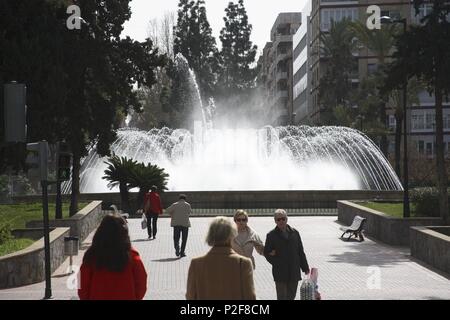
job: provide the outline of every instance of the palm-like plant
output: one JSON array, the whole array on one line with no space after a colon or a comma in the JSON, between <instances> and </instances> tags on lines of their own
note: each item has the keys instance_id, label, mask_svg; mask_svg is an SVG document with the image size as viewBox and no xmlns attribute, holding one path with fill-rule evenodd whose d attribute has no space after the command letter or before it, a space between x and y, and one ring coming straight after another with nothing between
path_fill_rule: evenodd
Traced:
<instances>
[{"instance_id":1,"label":"palm-like plant","mask_svg":"<svg viewBox=\"0 0 450 320\"><path fill-rule=\"evenodd\" d=\"M382 83L385 77L384 69L386 60L390 55L394 47L395 40L395 36L398 32L398 26L394 24L385 24L381 29L369 30L366 25L359 21L355 21L350 24L351 29L355 35L360 49L366 48L368 54L372 53L379 62L379 66L378 71L370 77L376 78L375 82ZM378 111L378 118L380 129L380 147L384 155L387 155L388 144L386 127L385 123L386 111L386 105L389 98L387 94L376 90L376 93L379 98L380 102L377 109Z\"/></svg>"},{"instance_id":2,"label":"palm-like plant","mask_svg":"<svg viewBox=\"0 0 450 320\"><path fill-rule=\"evenodd\" d=\"M137 208L141 207L143 203L144 194L154 185L158 187L158 190L162 191L167 190L167 180L169 176L164 170L164 169L150 163L146 165L143 163L138 163L135 167L130 177L130 188L139 188L137 200Z\"/></svg>"},{"instance_id":3,"label":"palm-like plant","mask_svg":"<svg viewBox=\"0 0 450 320\"><path fill-rule=\"evenodd\" d=\"M353 32L349 26L351 22L349 19L344 19L338 22L333 22L329 32L321 34L320 39L321 45L320 52L313 52L313 54L320 54L320 57L327 61L325 74L320 81L320 103L324 105L328 115L332 117L332 112L336 107L340 105L348 107L349 98L352 89L351 78L357 64L354 54L357 48ZM335 124L336 119L329 118L326 122L329 124Z\"/></svg>"},{"instance_id":4,"label":"palm-like plant","mask_svg":"<svg viewBox=\"0 0 450 320\"><path fill-rule=\"evenodd\" d=\"M402 123L404 120L404 113L402 99L403 101L403 94L401 90L392 90L389 95L389 99L387 102L387 107L394 110L394 113L396 121L395 144L395 171L400 178L400 156L401 150L400 150L402 131ZM407 92L407 105L418 104L419 100L418 96L420 91L423 90L423 86L416 78L412 78L408 81Z\"/></svg>"},{"instance_id":5,"label":"palm-like plant","mask_svg":"<svg viewBox=\"0 0 450 320\"><path fill-rule=\"evenodd\" d=\"M107 186L111 189L115 187L119 186L119 188L121 199L121 204L122 210L127 211L129 210L129 193L128 191L131 185L131 177L135 168L139 164L133 160L126 157L119 157L113 154L105 163L107 164L107 169L104 171L105 175L101 178L109 181Z\"/></svg>"}]
</instances>

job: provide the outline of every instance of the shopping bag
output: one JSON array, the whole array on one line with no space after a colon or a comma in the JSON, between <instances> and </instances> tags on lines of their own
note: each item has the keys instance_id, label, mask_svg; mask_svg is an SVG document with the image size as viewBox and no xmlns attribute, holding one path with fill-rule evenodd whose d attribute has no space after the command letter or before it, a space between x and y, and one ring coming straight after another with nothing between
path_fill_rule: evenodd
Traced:
<instances>
[{"instance_id":1,"label":"shopping bag","mask_svg":"<svg viewBox=\"0 0 450 320\"><path fill-rule=\"evenodd\" d=\"M316 268L312 268L310 272L305 278L302 282L301 286L300 287L300 300L321 300L321 296L318 290L318 269Z\"/></svg>"},{"instance_id":2,"label":"shopping bag","mask_svg":"<svg viewBox=\"0 0 450 320\"><path fill-rule=\"evenodd\" d=\"M141 223L141 227L142 229L146 229L147 227L147 219L145 214L143 214L142 217Z\"/></svg>"}]
</instances>

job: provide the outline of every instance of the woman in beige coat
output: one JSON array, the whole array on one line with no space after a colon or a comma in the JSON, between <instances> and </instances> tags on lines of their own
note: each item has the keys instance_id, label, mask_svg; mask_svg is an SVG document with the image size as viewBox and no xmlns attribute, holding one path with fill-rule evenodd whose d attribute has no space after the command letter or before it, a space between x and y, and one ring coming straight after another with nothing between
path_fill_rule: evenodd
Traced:
<instances>
[{"instance_id":1,"label":"woman in beige coat","mask_svg":"<svg viewBox=\"0 0 450 320\"><path fill-rule=\"evenodd\" d=\"M253 268L251 260L236 253L231 247L231 242L236 234L235 225L225 217L217 217L212 222L209 229L206 241L212 248L205 256L199 257L192 259L189 269L188 276L186 298L189 300L255 300L256 298L253 277Z\"/></svg>"},{"instance_id":2,"label":"woman in beige coat","mask_svg":"<svg viewBox=\"0 0 450 320\"><path fill-rule=\"evenodd\" d=\"M255 249L258 254L263 255L264 251L264 245L258 234L250 227L248 225L248 215L246 211L240 209L235 212L234 218L237 228L237 235L233 240L231 244L232 247L235 252L251 259L252 261L253 267L255 270L255 260L253 256L253 250Z\"/></svg>"}]
</instances>

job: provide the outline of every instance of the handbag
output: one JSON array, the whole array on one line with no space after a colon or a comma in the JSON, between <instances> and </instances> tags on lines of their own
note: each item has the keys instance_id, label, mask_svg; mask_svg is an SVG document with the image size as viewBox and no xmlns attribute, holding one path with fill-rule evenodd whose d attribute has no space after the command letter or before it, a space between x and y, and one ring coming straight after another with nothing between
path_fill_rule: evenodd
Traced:
<instances>
[{"instance_id":1,"label":"handbag","mask_svg":"<svg viewBox=\"0 0 450 320\"><path fill-rule=\"evenodd\" d=\"M146 229L147 227L147 219L145 213L142 215L141 226L142 229Z\"/></svg>"}]
</instances>

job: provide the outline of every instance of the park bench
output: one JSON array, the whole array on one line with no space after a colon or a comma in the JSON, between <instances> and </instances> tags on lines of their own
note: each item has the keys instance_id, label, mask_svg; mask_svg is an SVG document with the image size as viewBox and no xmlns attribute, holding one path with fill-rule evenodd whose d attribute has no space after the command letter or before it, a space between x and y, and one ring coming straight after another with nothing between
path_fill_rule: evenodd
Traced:
<instances>
[{"instance_id":1,"label":"park bench","mask_svg":"<svg viewBox=\"0 0 450 320\"><path fill-rule=\"evenodd\" d=\"M117 206L113 204L113 205L110 206L111 209L113 209L114 213L121 215L124 219L128 219L129 218L129 214L127 213L123 213L122 210L118 210Z\"/></svg>"},{"instance_id":2,"label":"park bench","mask_svg":"<svg viewBox=\"0 0 450 320\"><path fill-rule=\"evenodd\" d=\"M340 238L342 238L346 233L350 233L350 235L347 239L347 242L352 236L359 237L360 242L364 241L364 238L362 233L364 225L366 219L362 217L358 216L355 216L351 225L347 227L343 227L339 228L343 231L344 231Z\"/></svg>"}]
</instances>

